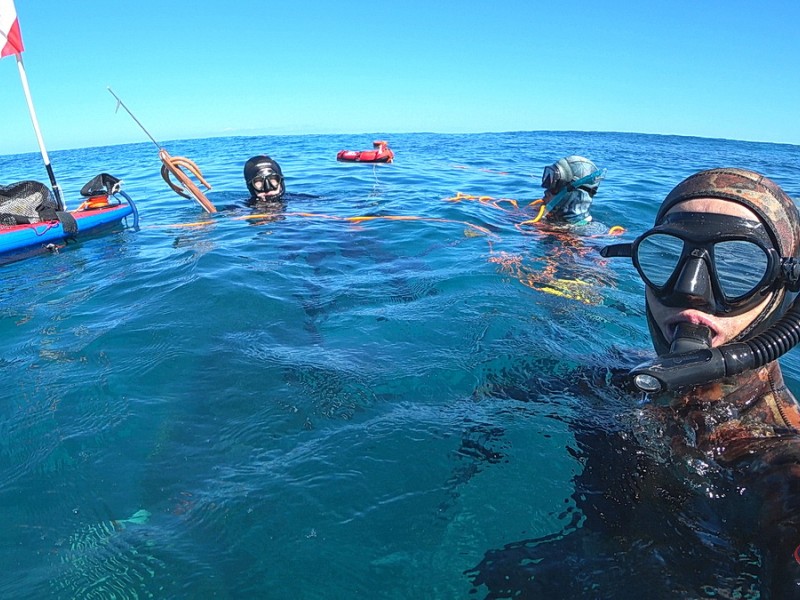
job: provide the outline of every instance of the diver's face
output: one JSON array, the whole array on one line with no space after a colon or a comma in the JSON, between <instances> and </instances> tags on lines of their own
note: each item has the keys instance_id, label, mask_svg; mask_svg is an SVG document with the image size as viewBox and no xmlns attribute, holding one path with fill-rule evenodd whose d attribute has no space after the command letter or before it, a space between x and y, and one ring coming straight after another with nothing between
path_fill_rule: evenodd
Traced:
<instances>
[{"instance_id":1,"label":"diver's face","mask_svg":"<svg viewBox=\"0 0 800 600\"><path fill-rule=\"evenodd\" d=\"M706 312L700 308L693 308L666 306L649 287L646 287L646 299L654 320L667 342L671 344L674 338L677 325L682 322L687 322L706 326L712 331L712 346L716 347L731 341L758 317L773 297L774 292L767 294L761 303L743 313L733 316L718 316L710 312ZM711 213L731 216L758 222L755 213L743 205L722 200L700 198L677 203L667 214L678 213Z\"/></svg>"}]
</instances>

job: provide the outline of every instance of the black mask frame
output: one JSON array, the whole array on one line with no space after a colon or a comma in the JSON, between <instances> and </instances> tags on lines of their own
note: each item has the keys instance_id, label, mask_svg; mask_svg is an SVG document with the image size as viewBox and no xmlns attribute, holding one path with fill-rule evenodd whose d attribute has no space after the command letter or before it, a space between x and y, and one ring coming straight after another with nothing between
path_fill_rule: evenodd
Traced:
<instances>
[{"instance_id":1,"label":"black mask frame","mask_svg":"<svg viewBox=\"0 0 800 600\"><path fill-rule=\"evenodd\" d=\"M693 270L690 279L699 287L705 286L704 295L698 308L710 308L710 312L720 316L732 316L744 313L761 303L768 292L784 286L791 291L797 291L800 286L800 267L794 258L780 257L770 233L760 222L727 215L711 213L689 213L677 212L668 214L659 225L644 233L631 243L615 244L601 249L601 255L605 257L630 257L641 278L659 300L668 306L694 305L688 299L685 291L674 289L687 268ZM732 298L726 295L717 273L714 258L714 245L727 241L745 241L757 245L765 254L767 260L763 275L748 292ZM673 271L663 284L658 285L648 277L639 260L639 248L644 241L655 234L666 234L680 239L683 243L680 257L675 262ZM700 267L700 262L704 265L704 272Z\"/></svg>"},{"instance_id":2,"label":"black mask frame","mask_svg":"<svg viewBox=\"0 0 800 600\"><path fill-rule=\"evenodd\" d=\"M282 190L283 177L280 174L268 169L257 172L257 175L250 180L249 184L254 192L268 194L273 191ZM277 184L273 184L273 180L277 180ZM261 183L260 190L257 184Z\"/></svg>"}]
</instances>

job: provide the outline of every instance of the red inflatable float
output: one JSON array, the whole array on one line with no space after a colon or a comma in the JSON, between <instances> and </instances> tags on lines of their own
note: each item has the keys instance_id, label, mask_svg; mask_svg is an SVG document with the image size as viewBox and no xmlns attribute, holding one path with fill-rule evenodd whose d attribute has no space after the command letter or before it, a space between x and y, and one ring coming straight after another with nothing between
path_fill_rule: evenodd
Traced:
<instances>
[{"instance_id":1,"label":"red inflatable float","mask_svg":"<svg viewBox=\"0 0 800 600\"><path fill-rule=\"evenodd\" d=\"M346 150L342 150L337 153L337 160L345 162L387 163L393 162L394 155L393 151L389 148L386 141L379 140L373 142L373 150L358 151Z\"/></svg>"}]
</instances>

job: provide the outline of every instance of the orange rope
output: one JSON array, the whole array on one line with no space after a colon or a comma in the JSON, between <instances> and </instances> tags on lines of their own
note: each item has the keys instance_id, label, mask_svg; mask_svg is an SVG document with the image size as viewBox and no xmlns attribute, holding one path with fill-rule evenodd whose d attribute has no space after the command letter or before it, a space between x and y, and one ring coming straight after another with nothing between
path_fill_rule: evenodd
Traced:
<instances>
[{"instance_id":1,"label":"orange rope","mask_svg":"<svg viewBox=\"0 0 800 600\"><path fill-rule=\"evenodd\" d=\"M459 202L465 200L477 201L483 204L487 204L505 212L513 212L499 205L501 203L508 203L512 205L515 210L519 210L519 204L517 200L510 198L496 198L489 196L479 196L467 194L459 191L454 197L445 198L445 201L452 202Z\"/></svg>"}]
</instances>

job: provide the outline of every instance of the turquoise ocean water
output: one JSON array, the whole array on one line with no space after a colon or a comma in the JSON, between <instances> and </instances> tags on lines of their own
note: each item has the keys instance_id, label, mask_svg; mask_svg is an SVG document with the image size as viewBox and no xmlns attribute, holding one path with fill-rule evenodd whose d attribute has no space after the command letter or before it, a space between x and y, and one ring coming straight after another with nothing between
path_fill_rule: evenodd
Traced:
<instances>
[{"instance_id":1,"label":"turquoise ocean water","mask_svg":"<svg viewBox=\"0 0 800 600\"><path fill-rule=\"evenodd\" d=\"M583 154L609 170L592 209L598 222L625 227L629 239L650 225L659 202L679 180L704 167L739 166L766 173L794 197L800 197L800 147L796 146L633 134L531 132L507 134L247 137L166 142L170 154L194 159L214 188L208 196L222 211L212 217L170 191L160 177L156 147L142 144L53 152L50 159L73 208L81 185L103 170L120 177L139 208L141 229L115 232L0 268L0 335L3 341L0 418L0 598L461 598L488 594L470 575L489 549L558 533L571 521L571 480L581 470L570 425L592 409L569 384L574 368L650 352L640 284L630 263L601 261L596 249L612 239L557 239L520 224L527 217L507 201L449 200L458 193L528 202L538 197L541 169L563 155ZM267 152L282 165L290 197L283 213L252 219L240 170L246 158ZM537 375L563 381L565 390L534 402L485 394L488 382L510 384ZM383 136L397 154L394 165L351 165L334 161L339 149L364 149ZM38 154L0 156L0 183L44 176ZM800 393L800 353L781 359L790 388Z\"/></svg>"}]
</instances>

